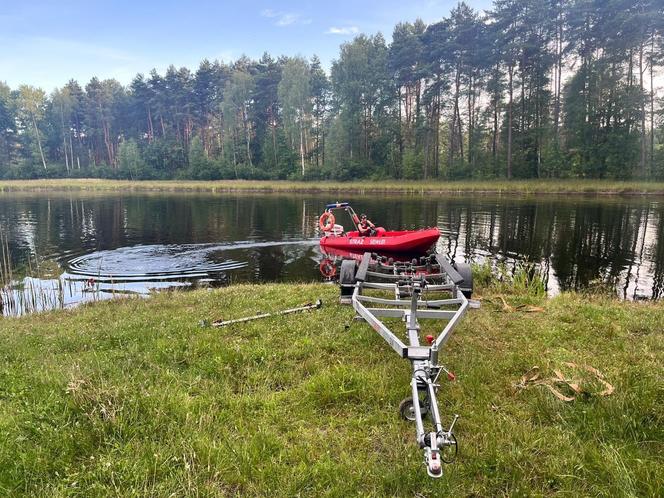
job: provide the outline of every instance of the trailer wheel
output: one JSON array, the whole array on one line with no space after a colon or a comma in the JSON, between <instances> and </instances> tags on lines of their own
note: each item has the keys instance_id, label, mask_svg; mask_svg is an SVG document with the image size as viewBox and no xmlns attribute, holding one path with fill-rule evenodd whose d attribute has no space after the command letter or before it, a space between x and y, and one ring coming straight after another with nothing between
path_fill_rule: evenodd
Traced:
<instances>
[{"instance_id":1,"label":"trailer wheel","mask_svg":"<svg viewBox=\"0 0 664 498\"><path fill-rule=\"evenodd\" d=\"M408 397L401 401L399 407L399 411L402 418L406 420L413 421L415 420L415 412L414 405L412 397ZM426 415L428 412L428 407L420 401L420 409L422 416Z\"/></svg>"},{"instance_id":2,"label":"trailer wheel","mask_svg":"<svg viewBox=\"0 0 664 498\"><path fill-rule=\"evenodd\" d=\"M459 287L463 295L468 299L472 298L473 288L473 284L472 269L470 264L464 263L455 263L455 269L464 280Z\"/></svg>"},{"instance_id":3,"label":"trailer wheel","mask_svg":"<svg viewBox=\"0 0 664 498\"><path fill-rule=\"evenodd\" d=\"M342 285L355 285L355 280L356 262L353 260L344 260L341 264L339 275L339 283Z\"/></svg>"}]
</instances>

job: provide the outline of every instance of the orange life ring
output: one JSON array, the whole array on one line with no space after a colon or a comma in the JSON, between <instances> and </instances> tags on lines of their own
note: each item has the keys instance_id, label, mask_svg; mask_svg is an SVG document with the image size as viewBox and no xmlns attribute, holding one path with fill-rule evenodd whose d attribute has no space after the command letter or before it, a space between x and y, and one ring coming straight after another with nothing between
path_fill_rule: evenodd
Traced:
<instances>
[{"instance_id":1,"label":"orange life ring","mask_svg":"<svg viewBox=\"0 0 664 498\"><path fill-rule=\"evenodd\" d=\"M332 212L326 211L319 217L319 225L320 229L326 232L330 231L334 228L336 220Z\"/></svg>"},{"instance_id":2,"label":"orange life ring","mask_svg":"<svg viewBox=\"0 0 664 498\"><path fill-rule=\"evenodd\" d=\"M328 258L324 258L319 265L319 269L322 275L328 278L334 277L336 273L336 267L333 261Z\"/></svg>"}]
</instances>

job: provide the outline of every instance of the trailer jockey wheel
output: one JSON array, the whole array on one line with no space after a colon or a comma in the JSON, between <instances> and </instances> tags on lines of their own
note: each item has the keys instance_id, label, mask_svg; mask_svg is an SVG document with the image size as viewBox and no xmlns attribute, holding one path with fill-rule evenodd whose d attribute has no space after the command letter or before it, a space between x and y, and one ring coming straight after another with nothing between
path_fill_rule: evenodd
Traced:
<instances>
[{"instance_id":1,"label":"trailer jockey wheel","mask_svg":"<svg viewBox=\"0 0 664 498\"><path fill-rule=\"evenodd\" d=\"M453 463L456 459L458 454L458 443L456 438L453 433L445 438L447 438L447 443L442 445L440 449L441 459L443 463L449 464Z\"/></svg>"},{"instance_id":2,"label":"trailer jockey wheel","mask_svg":"<svg viewBox=\"0 0 664 498\"><path fill-rule=\"evenodd\" d=\"M403 419L411 421L415 421L416 415L412 396L401 401L399 408L399 412ZM420 401L420 410L423 417L428 413L428 407Z\"/></svg>"}]
</instances>

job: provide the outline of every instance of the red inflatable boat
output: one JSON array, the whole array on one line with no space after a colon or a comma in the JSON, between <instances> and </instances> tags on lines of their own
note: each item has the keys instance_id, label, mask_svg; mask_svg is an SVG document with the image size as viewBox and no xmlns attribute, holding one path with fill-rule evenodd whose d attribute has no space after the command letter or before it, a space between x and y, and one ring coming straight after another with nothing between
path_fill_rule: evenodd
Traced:
<instances>
[{"instance_id":1,"label":"red inflatable boat","mask_svg":"<svg viewBox=\"0 0 664 498\"><path fill-rule=\"evenodd\" d=\"M332 210L337 209L344 209L349 213L356 229L359 220L349 203L336 203L327 205L325 213L320 217L319 225L324 234L320 241L320 245L326 248L333 248L356 252L366 252L415 253L424 252L432 246L439 238L440 232L437 227L417 230L403 231L388 231L381 227L376 228L374 236L360 236L358 231L344 232L342 226L335 224L335 219Z\"/></svg>"}]
</instances>

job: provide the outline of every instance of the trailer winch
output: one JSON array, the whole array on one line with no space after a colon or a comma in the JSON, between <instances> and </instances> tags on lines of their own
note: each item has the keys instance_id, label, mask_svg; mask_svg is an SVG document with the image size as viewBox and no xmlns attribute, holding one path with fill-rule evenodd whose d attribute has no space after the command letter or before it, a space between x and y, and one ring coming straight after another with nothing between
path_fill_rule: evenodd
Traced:
<instances>
[{"instance_id":1,"label":"trailer winch","mask_svg":"<svg viewBox=\"0 0 664 498\"><path fill-rule=\"evenodd\" d=\"M459 416L455 414L448 426L443 424L437 401L438 381L443 372L452 381L456 376L439 362L439 354L468 308L472 291L472 274L469 264L450 262L443 254L433 254L404 262L366 252L360 261L344 260L341 264L339 279L342 303L351 304L356 312L356 318L365 321L386 341L398 355L410 361L412 366L411 395L400 403L399 411L402 417L415 422L417 443L423 451L428 475L435 478L442 477L442 463L452 463L458 454L458 443L453 431ZM423 345L420 337L421 331L420 320L446 320L444 328L437 337L427 335ZM399 318L405 325L406 343L383 322L384 318ZM430 418L430 427L425 429L427 414ZM393 296L384 297L386 292Z\"/></svg>"}]
</instances>

